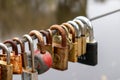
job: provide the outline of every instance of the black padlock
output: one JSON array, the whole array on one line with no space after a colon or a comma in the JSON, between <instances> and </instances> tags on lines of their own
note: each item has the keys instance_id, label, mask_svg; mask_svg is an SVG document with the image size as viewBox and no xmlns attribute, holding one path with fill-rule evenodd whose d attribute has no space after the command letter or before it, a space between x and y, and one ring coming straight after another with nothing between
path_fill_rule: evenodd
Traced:
<instances>
[{"instance_id":1,"label":"black padlock","mask_svg":"<svg viewBox=\"0 0 120 80\"><path fill-rule=\"evenodd\" d=\"M95 41L94 37L94 33L92 25L90 21L90 20L83 16L79 16L79 17L74 18L81 21L86 25L88 31L88 35L89 33L86 46L86 53L83 55L79 57L78 58L78 62L81 63L94 66L96 65L98 61L96 60L98 60L97 57L97 51L98 45L97 41Z\"/></svg>"}]
</instances>

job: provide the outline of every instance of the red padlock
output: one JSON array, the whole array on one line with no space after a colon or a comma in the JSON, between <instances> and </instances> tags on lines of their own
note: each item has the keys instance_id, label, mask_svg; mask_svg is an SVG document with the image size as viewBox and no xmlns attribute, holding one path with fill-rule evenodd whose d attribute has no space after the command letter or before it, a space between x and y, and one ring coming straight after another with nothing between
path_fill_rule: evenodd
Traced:
<instances>
[{"instance_id":1,"label":"red padlock","mask_svg":"<svg viewBox=\"0 0 120 80\"><path fill-rule=\"evenodd\" d=\"M52 58L51 54L47 51L45 49L44 40L42 35L39 31L35 30L33 30L28 34L31 36L35 35L38 39L38 41L37 45L38 49L36 50L35 51L35 67L38 72L38 74L41 74L47 71L48 69L49 71L49 69L52 65Z\"/></svg>"}]
</instances>

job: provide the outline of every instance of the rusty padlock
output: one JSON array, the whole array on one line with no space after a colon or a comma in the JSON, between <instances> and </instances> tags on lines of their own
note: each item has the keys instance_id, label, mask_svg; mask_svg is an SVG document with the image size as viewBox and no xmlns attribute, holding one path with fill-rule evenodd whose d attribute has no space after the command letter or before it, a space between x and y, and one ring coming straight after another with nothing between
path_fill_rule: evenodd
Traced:
<instances>
[{"instance_id":1,"label":"rusty padlock","mask_svg":"<svg viewBox=\"0 0 120 80\"><path fill-rule=\"evenodd\" d=\"M77 49L78 51L77 42L75 42L75 29L72 27L73 26L67 23L63 23L64 26L67 27L71 35L70 35L72 39L72 44L71 42L72 48L69 52L68 59L68 60L72 62L77 62L78 57L77 52L78 54Z\"/></svg>"},{"instance_id":2,"label":"rusty padlock","mask_svg":"<svg viewBox=\"0 0 120 80\"><path fill-rule=\"evenodd\" d=\"M64 29L58 25L53 25L49 28L52 30L57 30L58 37L60 34L62 38L61 42L62 40L61 44L59 43L57 43L53 42L54 54L53 62L53 66L51 66L55 69L60 70L67 70L68 68L68 48L66 40L66 34Z\"/></svg>"},{"instance_id":3,"label":"rusty padlock","mask_svg":"<svg viewBox=\"0 0 120 80\"><path fill-rule=\"evenodd\" d=\"M78 62L89 65L95 66L97 63L97 50L98 44L94 37L94 33L92 24L91 24L90 20L83 16L80 16L75 19L81 20L84 24L86 24L85 28L86 26L88 31L88 35L87 42L86 51L85 55L82 56L78 58Z\"/></svg>"},{"instance_id":4,"label":"rusty padlock","mask_svg":"<svg viewBox=\"0 0 120 80\"><path fill-rule=\"evenodd\" d=\"M71 24L74 28L76 33L75 37L77 38L75 39L77 43L78 49L77 51L79 52L77 53L79 57L80 56L82 55L82 48L81 44L82 42L80 29L78 25L78 24L73 21L68 21L67 23Z\"/></svg>"},{"instance_id":5,"label":"rusty padlock","mask_svg":"<svg viewBox=\"0 0 120 80\"><path fill-rule=\"evenodd\" d=\"M22 58L21 54L18 54L18 51L17 44L14 44L16 43L11 40L7 40L3 43L6 44L10 44L12 47L12 51L10 55L12 57L10 58L12 65L13 63L13 74L21 74L22 72ZM4 53L3 52L3 54L4 54Z\"/></svg>"},{"instance_id":6,"label":"rusty padlock","mask_svg":"<svg viewBox=\"0 0 120 80\"><path fill-rule=\"evenodd\" d=\"M54 57L52 45L52 31L49 29L46 30L40 30L40 34L41 32L45 37L46 35L46 40L45 49L46 51L47 49L48 53L49 51L52 57L53 60Z\"/></svg>"},{"instance_id":7,"label":"rusty padlock","mask_svg":"<svg viewBox=\"0 0 120 80\"><path fill-rule=\"evenodd\" d=\"M25 34L23 37L25 40L26 38L29 44L29 48L31 52L31 61L32 67L25 66L24 70L23 68L22 76L22 80L38 80L38 73L35 69L34 64L34 48L33 41L31 37L29 35Z\"/></svg>"},{"instance_id":8,"label":"rusty padlock","mask_svg":"<svg viewBox=\"0 0 120 80\"><path fill-rule=\"evenodd\" d=\"M14 37L12 40L16 42L16 43L20 45L21 51L22 52L18 54L21 54L22 58L22 65L23 67L28 66L27 59L27 53L25 53L24 45L22 41L17 37Z\"/></svg>"},{"instance_id":9,"label":"rusty padlock","mask_svg":"<svg viewBox=\"0 0 120 80\"><path fill-rule=\"evenodd\" d=\"M2 76L1 74L1 79L4 80L12 80L13 76L13 64L10 63L10 51L5 44L1 43L0 44L0 48L4 49L3 50L3 52L4 52L7 54L6 58L7 57L6 59L8 60L4 61L0 60L1 72Z\"/></svg>"},{"instance_id":10,"label":"rusty padlock","mask_svg":"<svg viewBox=\"0 0 120 80\"><path fill-rule=\"evenodd\" d=\"M41 74L47 71L51 68L52 64L52 57L50 53L45 49L44 40L42 35L39 31L35 30L33 30L28 34L31 36L36 36L38 39L37 48L38 48L35 52L35 67L38 72L38 74Z\"/></svg>"},{"instance_id":11,"label":"rusty padlock","mask_svg":"<svg viewBox=\"0 0 120 80\"><path fill-rule=\"evenodd\" d=\"M86 52L86 37L87 39L86 34L87 28L85 27L82 21L76 19L72 20L75 21L78 25L80 29L81 35L81 47L82 45L81 49L82 51L81 52L82 54L80 55L84 55Z\"/></svg>"}]
</instances>

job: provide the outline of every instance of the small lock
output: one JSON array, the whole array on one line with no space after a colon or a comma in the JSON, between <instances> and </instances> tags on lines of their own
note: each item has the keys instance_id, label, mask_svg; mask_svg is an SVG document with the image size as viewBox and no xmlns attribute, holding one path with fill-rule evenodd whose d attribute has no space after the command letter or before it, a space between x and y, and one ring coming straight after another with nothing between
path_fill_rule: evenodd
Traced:
<instances>
[{"instance_id":1,"label":"small lock","mask_svg":"<svg viewBox=\"0 0 120 80\"><path fill-rule=\"evenodd\" d=\"M46 38L45 50L49 52L50 52L50 53L52 57L53 60L54 57L52 45L52 31L49 29L45 30L40 30L40 34L41 32Z\"/></svg>"},{"instance_id":2,"label":"small lock","mask_svg":"<svg viewBox=\"0 0 120 80\"><path fill-rule=\"evenodd\" d=\"M86 48L86 53L80 57L78 58L78 62L89 65L95 66L96 65L98 61L97 60L97 54L98 50L97 52L98 43L95 41L94 37L94 33L92 25L90 21L90 20L83 16L78 16L80 17L74 18L80 20L81 21L85 24L86 24L85 28L86 26L89 34L88 35L88 36Z\"/></svg>"},{"instance_id":3,"label":"small lock","mask_svg":"<svg viewBox=\"0 0 120 80\"><path fill-rule=\"evenodd\" d=\"M21 74L22 72L22 58L21 54L18 54L18 51L17 44L14 44L16 43L11 40L7 40L3 43L6 44L10 44L12 47L12 51L10 55L12 57L10 58L12 65L13 63L13 74ZM4 53L3 52L3 54L4 54Z\"/></svg>"},{"instance_id":4,"label":"small lock","mask_svg":"<svg viewBox=\"0 0 120 80\"><path fill-rule=\"evenodd\" d=\"M38 39L37 48L39 48L35 51L34 55L35 53L35 67L38 72L38 74L41 74L47 71L51 68L52 64L52 56L51 55L45 48L44 40L42 34L40 32L36 30L32 30L29 34L31 35L29 36L33 36L33 35L37 37Z\"/></svg>"},{"instance_id":5,"label":"small lock","mask_svg":"<svg viewBox=\"0 0 120 80\"><path fill-rule=\"evenodd\" d=\"M74 28L76 32L76 36L75 34L76 39L74 40L76 40L78 49L77 48L78 53L77 51L78 56L81 56L82 54L82 45L81 47L82 43L81 45L82 41L81 35L80 30L80 29L78 25L78 24L73 21L68 21L68 23L72 25Z\"/></svg>"},{"instance_id":6,"label":"small lock","mask_svg":"<svg viewBox=\"0 0 120 80\"><path fill-rule=\"evenodd\" d=\"M66 34L63 28L58 25L53 25L49 28L52 30L57 30L57 33L61 35L62 39L61 42L62 40L61 44L56 42L53 42L54 55L53 62L53 66L51 66L55 69L60 70L67 70L68 68L68 49L66 39Z\"/></svg>"},{"instance_id":7,"label":"small lock","mask_svg":"<svg viewBox=\"0 0 120 80\"><path fill-rule=\"evenodd\" d=\"M16 41L16 44L19 44L21 49L21 53L18 54L21 54L22 60L22 67L25 68L23 67L28 66L27 59L27 53L25 53L24 44L23 43L19 38L15 37L12 39L15 43Z\"/></svg>"},{"instance_id":8,"label":"small lock","mask_svg":"<svg viewBox=\"0 0 120 80\"><path fill-rule=\"evenodd\" d=\"M72 20L77 23L80 29L81 35L81 52L82 54L80 56L85 54L86 52L86 32L87 28L85 26L82 21L78 20L74 19L76 20Z\"/></svg>"},{"instance_id":9,"label":"small lock","mask_svg":"<svg viewBox=\"0 0 120 80\"><path fill-rule=\"evenodd\" d=\"M4 80L12 80L13 76L13 66L10 62L10 51L5 44L1 43L0 42L0 46L3 50L3 52L5 52L7 54L6 59L6 61L4 61L0 60L1 72L2 76L1 74L1 79Z\"/></svg>"},{"instance_id":10,"label":"small lock","mask_svg":"<svg viewBox=\"0 0 120 80\"><path fill-rule=\"evenodd\" d=\"M28 39L27 40L29 44L29 48L31 51L31 61L32 67L25 66L25 68L23 68L22 77L21 75L22 79L23 80L38 80L38 73L35 69L34 64L34 47L32 38L28 35L27 34L23 36L24 39Z\"/></svg>"},{"instance_id":11,"label":"small lock","mask_svg":"<svg viewBox=\"0 0 120 80\"><path fill-rule=\"evenodd\" d=\"M77 62L78 55L77 54L77 42L75 42L75 30L71 25L67 23L63 23L63 24L68 30L70 34L70 36L72 39L72 43L69 44L73 46L72 47L69 51L68 60L72 62Z\"/></svg>"}]
</instances>

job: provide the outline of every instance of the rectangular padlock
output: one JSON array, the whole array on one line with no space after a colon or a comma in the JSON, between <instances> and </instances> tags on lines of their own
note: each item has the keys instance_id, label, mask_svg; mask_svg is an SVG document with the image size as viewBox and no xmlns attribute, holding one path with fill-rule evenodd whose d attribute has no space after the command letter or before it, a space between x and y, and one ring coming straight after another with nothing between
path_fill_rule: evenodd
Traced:
<instances>
[{"instance_id":1,"label":"rectangular padlock","mask_svg":"<svg viewBox=\"0 0 120 80\"><path fill-rule=\"evenodd\" d=\"M78 55L77 52L78 54L78 49L77 42L75 42L75 30L72 25L71 25L68 23L63 23L64 26L63 27L66 31L66 32L68 35L68 40L67 38L68 42L68 47L70 47L69 51L68 60L71 62L77 62ZM67 28L64 28L65 27Z\"/></svg>"},{"instance_id":2,"label":"rectangular padlock","mask_svg":"<svg viewBox=\"0 0 120 80\"><path fill-rule=\"evenodd\" d=\"M82 39L81 36L80 29L77 23L73 21L68 21L68 23L72 25L74 28L76 33L75 38L75 42L77 42L77 48L78 46L77 52L78 50L77 55L80 56L82 55L82 45L81 47L82 43Z\"/></svg>"},{"instance_id":3,"label":"rectangular padlock","mask_svg":"<svg viewBox=\"0 0 120 80\"><path fill-rule=\"evenodd\" d=\"M34 47L32 38L28 35L27 34L22 37L26 39L27 39L29 44L29 47L31 51L31 57L32 61L31 59L32 63L32 68L31 68L27 66L25 66L24 70L23 68L22 76L22 80L38 80L38 72L35 70L34 65Z\"/></svg>"},{"instance_id":4,"label":"rectangular padlock","mask_svg":"<svg viewBox=\"0 0 120 80\"><path fill-rule=\"evenodd\" d=\"M58 35L57 33L56 36L58 36L58 40L59 41L54 41L54 35L53 38L53 45L54 53L53 64L52 68L63 71L63 70L67 70L68 68L68 49L66 39L66 34L63 28L58 25L54 25L49 28L52 30L57 30ZM59 38L59 35L61 35L61 38ZM59 40L60 39L62 38L62 40Z\"/></svg>"},{"instance_id":5,"label":"rectangular padlock","mask_svg":"<svg viewBox=\"0 0 120 80\"><path fill-rule=\"evenodd\" d=\"M12 80L13 74L13 66L10 62L10 52L6 45L2 43L0 43L0 47L3 49L3 53L4 51L7 55L7 60L5 61L0 60L1 72L2 76L1 74L1 79L4 80Z\"/></svg>"},{"instance_id":6,"label":"rectangular padlock","mask_svg":"<svg viewBox=\"0 0 120 80\"><path fill-rule=\"evenodd\" d=\"M86 49L86 53L83 55L79 57L78 58L78 62L81 63L94 66L96 65L98 61L96 60L98 60L97 57L98 50L97 52L98 45L99 44L95 41L94 36L93 28L91 23L90 20L83 16L78 16L80 17L74 18L80 20L85 24L85 28L86 26L88 31L89 35L88 33L88 38L86 42L87 42Z\"/></svg>"},{"instance_id":7,"label":"rectangular padlock","mask_svg":"<svg viewBox=\"0 0 120 80\"><path fill-rule=\"evenodd\" d=\"M18 53L18 50L17 45L14 41L10 40L6 40L5 42L4 40L4 44L10 44L12 47L12 52L10 53L11 59L10 57L11 63L12 65L13 63L13 74L21 74L22 72L22 58L21 54ZM3 52L3 54L4 54L4 53Z\"/></svg>"}]
</instances>

